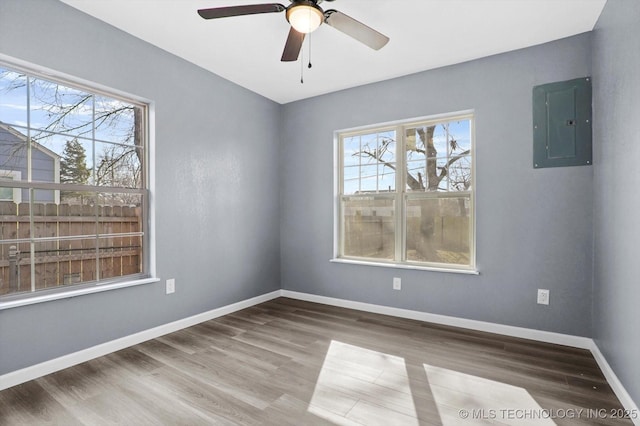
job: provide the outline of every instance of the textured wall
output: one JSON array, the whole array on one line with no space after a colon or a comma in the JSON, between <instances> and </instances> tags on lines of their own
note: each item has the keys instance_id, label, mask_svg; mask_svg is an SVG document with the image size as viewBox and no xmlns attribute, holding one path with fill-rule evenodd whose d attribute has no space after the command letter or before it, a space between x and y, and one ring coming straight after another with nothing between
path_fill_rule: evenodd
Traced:
<instances>
[{"instance_id":1,"label":"textured wall","mask_svg":"<svg viewBox=\"0 0 640 426\"><path fill-rule=\"evenodd\" d=\"M640 226L638 219L640 180L640 128L638 114L640 106L640 3L636 0L612 0L607 2L593 33L594 117L594 188L595 192L594 225L594 337L599 347L636 404L640 405L640 312L640 288L637 269Z\"/></svg>"},{"instance_id":2,"label":"textured wall","mask_svg":"<svg viewBox=\"0 0 640 426\"><path fill-rule=\"evenodd\" d=\"M326 296L498 323L590 337L592 271L592 198L593 168L585 166L534 170L532 164L532 89L535 85L587 76L590 72L590 34L584 34L544 45L334 93L285 105L283 112L283 134L281 144L281 239L283 288ZM331 263L333 240L333 132L340 129L474 108L476 114L477 262L480 276L395 269ZM536 305L536 288L550 289L551 305ZM392 291L392 277L402 277L402 291Z\"/></svg>"},{"instance_id":3,"label":"textured wall","mask_svg":"<svg viewBox=\"0 0 640 426\"><path fill-rule=\"evenodd\" d=\"M0 311L0 374L5 373L159 325L275 290L280 288L279 261L278 145L280 106L54 0L1 0L0 5L0 53L149 99L155 104L155 126L156 190L152 195L156 208L157 273L162 282ZM171 296L164 295L164 281L175 277L177 292Z\"/></svg>"}]
</instances>

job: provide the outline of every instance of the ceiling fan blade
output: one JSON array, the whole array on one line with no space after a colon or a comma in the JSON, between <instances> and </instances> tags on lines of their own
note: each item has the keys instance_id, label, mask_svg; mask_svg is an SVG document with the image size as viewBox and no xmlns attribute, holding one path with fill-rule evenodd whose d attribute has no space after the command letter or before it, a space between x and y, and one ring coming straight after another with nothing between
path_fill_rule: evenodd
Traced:
<instances>
[{"instance_id":1,"label":"ceiling fan blade","mask_svg":"<svg viewBox=\"0 0 640 426\"><path fill-rule=\"evenodd\" d=\"M325 12L325 23L359 41L373 49L378 50L385 46L389 42L389 38L379 32L341 12L332 9Z\"/></svg>"},{"instance_id":2,"label":"ceiling fan blade","mask_svg":"<svg viewBox=\"0 0 640 426\"><path fill-rule=\"evenodd\" d=\"M291 26L282 56L281 61L286 62L297 61L303 42L305 38L305 34L297 31Z\"/></svg>"},{"instance_id":3,"label":"ceiling fan blade","mask_svg":"<svg viewBox=\"0 0 640 426\"><path fill-rule=\"evenodd\" d=\"M269 4L263 4L247 5L223 7L204 9L200 9L197 11L200 16L205 19L210 19L246 15L266 13L273 13L285 11L287 9L284 5L276 3Z\"/></svg>"}]
</instances>

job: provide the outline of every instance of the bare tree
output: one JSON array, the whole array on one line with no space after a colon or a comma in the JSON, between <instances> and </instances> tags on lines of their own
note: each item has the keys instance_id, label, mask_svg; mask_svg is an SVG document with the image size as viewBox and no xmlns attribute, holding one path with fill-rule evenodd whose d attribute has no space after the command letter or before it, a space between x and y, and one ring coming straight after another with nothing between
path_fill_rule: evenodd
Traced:
<instances>
[{"instance_id":1,"label":"bare tree","mask_svg":"<svg viewBox=\"0 0 640 426\"><path fill-rule=\"evenodd\" d=\"M436 125L416 128L414 132L418 135L419 143L414 140L406 144L407 158L411 158L412 154L421 154L422 157L426 157L426 176L420 171L415 172L415 176L407 167L406 176L406 184L412 191L437 191L440 187L441 182L446 178L455 178L448 183L458 190L467 190L471 184L469 173L459 169L457 173L451 173L455 168L457 162L470 154L468 149L463 151L459 148L457 140L452 137L447 141L450 151L447 162L443 165L438 166L438 153L434 143L434 136ZM368 145L364 145L361 150L353 154L373 160L392 170L396 170L395 164L384 158L394 140L390 138L384 138L379 146L372 147Z\"/></svg>"},{"instance_id":2,"label":"bare tree","mask_svg":"<svg viewBox=\"0 0 640 426\"><path fill-rule=\"evenodd\" d=\"M32 126L30 135L31 141L46 146L55 134L68 135L90 141L95 141L96 153L90 153L88 157L93 164L91 168L94 183L98 185L139 188L142 183L143 150L140 145L143 130L142 121L142 110L137 106L111 98L93 94L44 80L29 77L16 71L0 69L0 79L3 84L3 92L28 93ZM15 146L15 156L24 155L25 146ZM39 126L32 124L40 120Z\"/></svg>"}]
</instances>

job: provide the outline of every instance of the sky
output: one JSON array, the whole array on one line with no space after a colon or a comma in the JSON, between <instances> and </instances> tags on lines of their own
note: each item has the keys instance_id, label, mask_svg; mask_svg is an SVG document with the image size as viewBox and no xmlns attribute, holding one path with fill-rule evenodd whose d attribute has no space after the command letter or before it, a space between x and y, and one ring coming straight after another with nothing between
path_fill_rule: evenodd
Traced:
<instances>
[{"instance_id":1,"label":"sky","mask_svg":"<svg viewBox=\"0 0 640 426\"><path fill-rule=\"evenodd\" d=\"M87 158L87 167L91 169L103 158L105 153L124 146L130 146L135 143L132 135L135 123L134 112L134 105L115 99L99 95L93 95L84 91L45 80L26 76L22 73L15 72L7 68L0 67L0 120L24 135L29 135L35 141L62 157L66 142L75 139L84 147Z\"/></svg>"},{"instance_id":2,"label":"sky","mask_svg":"<svg viewBox=\"0 0 640 426\"><path fill-rule=\"evenodd\" d=\"M345 137L343 141L343 162L344 184L342 193L346 195L364 192L382 192L395 191L396 181L396 157L398 148L396 130L390 130L376 131ZM453 158L471 149L471 123L469 119L446 121L436 124L433 138L438 172ZM410 148L414 147L424 151L424 147L416 131L416 127L409 126L403 128L405 132L405 144L407 148L407 155L405 159L409 172L417 180L419 172L425 180L426 173L426 155ZM454 162L450 168L450 174L453 179L461 173L470 178L470 155ZM440 183L439 190L446 191L456 190L445 177ZM375 157L380 151L382 161L378 161Z\"/></svg>"}]
</instances>

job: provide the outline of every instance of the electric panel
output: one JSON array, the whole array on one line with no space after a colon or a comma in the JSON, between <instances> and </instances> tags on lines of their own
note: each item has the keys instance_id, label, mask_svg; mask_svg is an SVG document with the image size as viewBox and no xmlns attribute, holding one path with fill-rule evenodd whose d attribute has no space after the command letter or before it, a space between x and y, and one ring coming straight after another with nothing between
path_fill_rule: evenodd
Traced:
<instances>
[{"instance_id":1,"label":"electric panel","mask_svg":"<svg viewBox=\"0 0 640 426\"><path fill-rule=\"evenodd\" d=\"M590 77L541 85L533 87L533 163L535 168L587 165L592 164L592 132L591 83Z\"/></svg>"}]
</instances>

